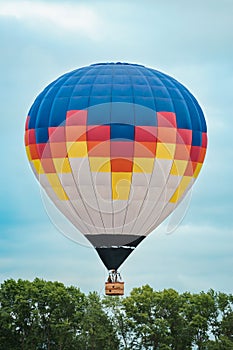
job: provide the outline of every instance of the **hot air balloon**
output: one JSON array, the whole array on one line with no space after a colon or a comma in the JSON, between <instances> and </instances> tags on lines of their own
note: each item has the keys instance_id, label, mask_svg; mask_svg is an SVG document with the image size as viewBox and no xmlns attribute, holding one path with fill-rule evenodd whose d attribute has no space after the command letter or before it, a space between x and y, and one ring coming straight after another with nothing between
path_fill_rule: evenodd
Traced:
<instances>
[{"instance_id":1,"label":"hot air balloon","mask_svg":"<svg viewBox=\"0 0 233 350\"><path fill-rule=\"evenodd\" d=\"M118 269L144 238L156 228L180 203L195 181L201 169L205 156L207 144L206 122L202 111L196 99L181 83L166 74L142 65L116 62L118 63L100 63L77 69L60 77L45 88L36 99L30 110L26 121L25 142L27 155L35 175L48 196L65 217L80 231L95 248L99 256L110 273L105 294L123 294L124 284L118 280Z\"/></svg>"}]
</instances>

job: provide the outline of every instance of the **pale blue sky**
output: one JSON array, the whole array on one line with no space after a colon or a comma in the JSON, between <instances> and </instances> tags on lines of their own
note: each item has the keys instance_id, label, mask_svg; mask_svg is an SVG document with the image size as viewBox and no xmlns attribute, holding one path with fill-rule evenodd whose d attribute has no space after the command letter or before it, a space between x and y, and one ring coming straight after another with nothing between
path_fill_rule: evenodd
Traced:
<instances>
[{"instance_id":1,"label":"pale blue sky","mask_svg":"<svg viewBox=\"0 0 233 350\"><path fill-rule=\"evenodd\" d=\"M127 293L133 287L148 283L156 289L171 288L194 291L206 290L212 288L232 293L233 281L232 273L233 263L233 188L232 184L233 156L232 120L233 58L233 2L229 0L212 0L189 2L183 0L111 1L22 1L0 0L1 62L1 153L2 162L1 175L0 282L8 278L19 278L32 279L36 276L79 286L85 292L96 290L102 293L106 272L94 250L74 243L57 231L46 213L39 188L26 159L23 141L25 117L37 94L50 82L63 73L82 66L105 61L124 61L142 64L165 72L183 83L195 95L203 109L207 120L209 140L207 156L202 172L194 187L187 213L181 223L177 225L185 210L181 209L147 238L127 260L121 269L126 285ZM171 234L166 233L171 225L179 226Z\"/></svg>"}]
</instances>

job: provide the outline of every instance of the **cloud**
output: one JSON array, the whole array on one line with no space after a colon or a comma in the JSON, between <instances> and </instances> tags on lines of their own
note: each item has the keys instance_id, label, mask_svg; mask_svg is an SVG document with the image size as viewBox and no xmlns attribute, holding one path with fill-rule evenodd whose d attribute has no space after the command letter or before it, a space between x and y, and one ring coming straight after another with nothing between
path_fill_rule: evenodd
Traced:
<instances>
[{"instance_id":1,"label":"cloud","mask_svg":"<svg viewBox=\"0 0 233 350\"><path fill-rule=\"evenodd\" d=\"M66 3L53 3L38 1L4 1L1 5L0 16L7 17L12 17L20 21L27 22L34 26L38 24L42 30L48 27L53 30L56 29L67 31L75 31L88 37L94 40L98 39L100 35L101 24L97 15L93 9L89 6L85 5Z\"/></svg>"}]
</instances>

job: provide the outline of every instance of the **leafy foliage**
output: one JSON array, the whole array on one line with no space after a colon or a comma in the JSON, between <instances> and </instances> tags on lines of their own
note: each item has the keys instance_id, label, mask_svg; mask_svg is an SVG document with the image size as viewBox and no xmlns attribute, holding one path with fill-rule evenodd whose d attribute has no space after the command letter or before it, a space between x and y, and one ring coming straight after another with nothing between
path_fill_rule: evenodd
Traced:
<instances>
[{"instance_id":1,"label":"leafy foliage","mask_svg":"<svg viewBox=\"0 0 233 350\"><path fill-rule=\"evenodd\" d=\"M20 279L16 281L12 279L5 281L0 287L0 350L115 350L119 349L130 350L150 350L154 349L165 350L189 350L193 349L206 350L228 350L233 349L233 296L211 290L206 293L192 294L188 292L181 294L172 289L156 291L147 285L133 289L128 297L106 297L102 298L95 292L86 295L77 288L72 286L68 287L59 282L45 281L37 278L32 282Z\"/></svg>"}]
</instances>

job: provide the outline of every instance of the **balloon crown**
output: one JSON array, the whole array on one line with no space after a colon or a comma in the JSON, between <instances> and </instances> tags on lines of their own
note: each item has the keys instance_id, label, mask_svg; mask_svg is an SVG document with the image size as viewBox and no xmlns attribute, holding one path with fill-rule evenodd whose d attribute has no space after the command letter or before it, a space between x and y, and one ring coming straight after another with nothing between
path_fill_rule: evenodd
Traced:
<instances>
[{"instance_id":1,"label":"balloon crown","mask_svg":"<svg viewBox=\"0 0 233 350\"><path fill-rule=\"evenodd\" d=\"M110 65L127 65L134 66L145 67L144 65L140 64L125 62L99 62L101 63L97 63L91 64L91 66L95 66Z\"/></svg>"}]
</instances>

